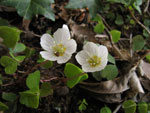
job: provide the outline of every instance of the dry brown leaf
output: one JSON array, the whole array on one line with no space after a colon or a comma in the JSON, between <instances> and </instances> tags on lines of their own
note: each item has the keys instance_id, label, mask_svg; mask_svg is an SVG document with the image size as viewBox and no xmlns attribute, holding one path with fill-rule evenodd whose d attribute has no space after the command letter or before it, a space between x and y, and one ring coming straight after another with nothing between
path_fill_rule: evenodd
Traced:
<instances>
[{"instance_id":1,"label":"dry brown leaf","mask_svg":"<svg viewBox=\"0 0 150 113\"><path fill-rule=\"evenodd\" d=\"M72 34L76 36L77 39L76 39L79 43L83 43L84 39L85 40L91 41L97 43L97 40L95 38L95 33L91 30L93 29L91 29L87 26L83 26L75 24L72 24L70 28L71 28L72 32Z\"/></svg>"},{"instance_id":2,"label":"dry brown leaf","mask_svg":"<svg viewBox=\"0 0 150 113\"><path fill-rule=\"evenodd\" d=\"M140 80L140 81L142 85L146 90L150 91L150 80L145 77L141 77Z\"/></svg>"},{"instance_id":3,"label":"dry brown leaf","mask_svg":"<svg viewBox=\"0 0 150 113\"><path fill-rule=\"evenodd\" d=\"M135 71L134 70L131 74L130 72L131 76L129 83L130 83L131 90L135 92L135 94L138 93L144 93L144 91L141 84L139 79Z\"/></svg>"},{"instance_id":4,"label":"dry brown leaf","mask_svg":"<svg viewBox=\"0 0 150 113\"><path fill-rule=\"evenodd\" d=\"M150 80L150 63L146 63L146 62L142 60L140 64L146 77Z\"/></svg>"}]
</instances>

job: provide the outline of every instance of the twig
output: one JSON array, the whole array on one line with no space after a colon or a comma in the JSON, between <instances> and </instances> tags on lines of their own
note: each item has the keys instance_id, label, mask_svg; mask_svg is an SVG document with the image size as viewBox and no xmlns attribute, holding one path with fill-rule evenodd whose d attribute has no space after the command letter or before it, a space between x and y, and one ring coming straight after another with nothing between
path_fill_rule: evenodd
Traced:
<instances>
[{"instance_id":1,"label":"twig","mask_svg":"<svg viewBox=\"0 0 150 113\"><path fill-rule=\"evenodd\" d=\"M113 112L113 113L117 113L118 112L122 105L120 105L122 104L118 105L114 111Z\"/></svg>"},{"instance_id":2,"label":"twig","mask_svg":"<svg viewBox=\"0 0 150 113\"><path fill-rule=\"evenodd\" d=\"M133 57L133 53L132 46L132 32L130 35L130 53L131 57Z\"/></svg>"},{"instance_id":3,"label":"twig","mask_svg":"<svg viewBox=\"0 0 150 113\"><path fill-rule=\"evenodd\" d=\"M149 6L150 0L147 0L146 6L144 10L144 13L147 12Z\"/></svg>"},{"instance_id":4,"label":"twig","mask_svg":"<svg viewBox=\"0 0 150 113\"><path fill-rule=\"evenodd\" d=\"M40 39L41 36L32 32L23 31L23 33L27 34L31 33L30 34L36 37L39 37Z\"/></svg>"},{"instance_id":5,"label":"twig","mask_svg":"<svg viewBox=\"0 0 150 113\"><path fill-rule=\"evenodd\" d=\"M150 34L150 33L149 29L138 20L129 8L129 11L133 19L144 29Z\"/></svg>"}]
</instances>

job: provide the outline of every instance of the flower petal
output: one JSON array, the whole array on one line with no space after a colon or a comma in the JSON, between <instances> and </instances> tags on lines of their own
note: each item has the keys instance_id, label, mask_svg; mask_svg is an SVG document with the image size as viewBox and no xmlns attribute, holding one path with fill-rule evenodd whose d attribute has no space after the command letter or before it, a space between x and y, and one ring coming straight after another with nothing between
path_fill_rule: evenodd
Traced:
<instances>
[{"instance_id":1,"label":"flower petal","mask_svg":"<svg viewBox=\"0 0 150 113\"><path fill-rule=\"evenodd\" d=\"M51 52L53 51L44 51L40 52L40 53L42 57L43 58L47 60L54 61L58 60L57 59L56 55L55 57L54 54Z\"/></svg>"},{"instance_id":2,"label":"flower petal","mask_svg":"<svg viewBox=\"0 0 150 113\"><path fill-rule=\"evenodd\" d=\"M98 55L99 57L107 59L108 55L108 48L107 50L106 46L100 45L98 48L98 52L99 50Z\"/></svg>"},{"instance_id":3,"label":"flower petal","mask_svg":"<svg viewBox=\"0 0 150 113\"><path fill-rule=\"evenodd\" d=\"M57 63L60 64L65 63L70 59L72 55L70 54L65 53L63 56L59 56L57 60Z\"/></svg>"},{"instance_id":4,"label":"flower petal","mask_svg":"<svg viewBox=\"0 0 150 113\"><path fill-rule=\"evenodd\" d=\"M82 51L78 52L76 56L75 57L78 63L81 65L87 64L88 55L87 54L83 49Z\"/></svg>"},{"instance_id":5,"label":"flower petal","mask_svg":"<svg viewBox=\"0 0 150 113\"><path fill-rule=\"evenodd\" d=\"M64 43L64 45L66 48L66 52L70 54L74 53L76 51L77 45L75 40L73 39L69 40Z\"/></svg>"},{"instance_id":6,"label":"flower petal","mask_svg":"<svg viewBox=\"0 0 150 113\"><path fill-rule=\"evenodd\" d=\"M40 43L43 49L48 51L49 50L51 49L51 46L53 46L55 42L54 43L54 39L48 34L43 34L45 35L42 35Z\"/></svg>"},{"instance_id":7,"label":"flower petal","mask_svg":"<svg viewBox=\"0 0 150 113\"><path fill-rule=\"evenodd\" d=\"M98 56L98 51L99 53L98 48L98 47L95 43L91 42L88 42L84 45L83 50L87 51L85 52L89 54L87 55L91 57L94 56Z\"/></svg>"},{"instance_id":8,"label":"flower petal","mask_svg":"<svg viewBox=\"0 0 150 113\"><path fill-rule=\"evenodd\" d=\"M54 39L56 42L57 43L62 43L62 42L70 39L70 33L68 28L67 25L63 25L63 28L59 28L54 34Z\"/></svg>"}]
</instances>

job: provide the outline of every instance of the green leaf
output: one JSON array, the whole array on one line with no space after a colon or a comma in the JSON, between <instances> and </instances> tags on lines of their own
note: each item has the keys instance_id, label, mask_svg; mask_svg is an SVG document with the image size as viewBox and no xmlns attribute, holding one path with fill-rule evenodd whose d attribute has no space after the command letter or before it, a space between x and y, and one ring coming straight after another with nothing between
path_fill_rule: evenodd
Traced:
<instances>
[{"instance_id":1,"label":"green leaf","mask_svg":"<svg viewBox=\"0 0 150 113\"><path fill-rule=\"evenodd\" d=\"M3 92L2 94L2 98L5 100L12 102L17 99L17 95L13 93L7 93Z\"/></svg>"},{"instance_id":2,"label":"green leaf","mask_svg":"<svg viewBox=\"0 0 150 113\"><path fill-rule=\"evenodd\" d=\"M16 61L21 62L25 59L25 56L16 56L15 59Z\"/></svg>"},{"instance_id":3,"label":"green leaf","mask_svg":"<svg viewBox=\"0 0 150 113\"><path fill-rule=\"evenodd\" d=\"M8 110L8 106L1 102L0 103L0 111L3 111Z\"/></svg>"},{"instance_id":4,"label":"green leaf","mask_svg":"<svg viewBox=\"0 0 150 113\"><path fill-rule=\"evenodd\" d=\"M116 66L117 65L107 65L101 72L101 76L108 79L109 80L111 80L115 78L118 74L118 70Z\"/></svg>"},{"instance_id":5,"label":"green leaf","mask_svg":"<svg viewBox=\"0 0 150 113\"><path fill-rule=\"evenodd\" d=\"M141 113L147 113L148 111L148 106L146 102L140 102L142 103L138 103L138 112Z\"/></svg>"},{"instance_id":6,"label":"green leaf","mask_svg":"<svg viewBox=\"0 0 150 113\"><path fill-rule=\"evenodd\" d=\"M140 7L141 4L142 6L142 0L135 0L134 4L133 5L134 8L141 14L142 13Z\"/></svg>"},{"instance_id":7,"label":"green leaf","mask_svg":"<svg viewBox=\"0 0 150 113\"><path fill-rule=\"evenodd\" d=\"M25 56L21 55L23 56L13 56L15 55L11 52L9 52L10 56L19 63L23 61L25 58Z\"/></svg>"},{"instance_id":8,"label":"green leaf","mask_svg":"<svg viewBox=\"0 0 150 113\"><path fill-rule=\"evenodd\" d=\"M20 103L26 105L28 107L34 108L38 108L39 104L39 98L40 92L38 91L32 90L28 90L26 91L18 93L20 94Z\"/></svg>"},{"instance_id":9,"label":"green leaf","mask_svg":"<svg viewBox=\"0 0 150 113\"><path fill-rule=\"evenodd\" d=\"M141 50L144 46L146 42L145 42L144 38L140 35L137 35L133 37L133 46L132 47L134 51L139 50Z\"/></svg>"},{"instance_id":10,"label":"green leaf","mask_svg":"<svg viewBox=\"0 0 150 113\"><path fill-rule=\"evenodd\" d=\"M53 11L52 10L50 6L51 3L54 3L54 0L1 0L0 3L1 4L9 6L16 8L17 12L19 15L24 17L24 19L28 19L31 20L33 16L37 15L35 14L39 14L43 15L48 18L54 21L55 20Z\"/></svg>"},{"instance_id":11,"label":"green leaf","mask_svg":"<svg viewBox=\"0 0 150 113\"><path fill-rule=\"evenodd\" d=\"M119 25L123 25L124 24L123 17L122 16L118 14L115 21L115 24Z\"/></svg>"},{"instance_id":12,"label":"green leaf","mask_svg":"<svg viewBox=\"0 0 150 113\"><path fill-rule=\"evenodd\" d=\"M78 111L83 111L87 109L88 102L87 104L86 99L83 99L81 103L78 108L80 110Z\"/></svg>"},{"instance_id":13,"label":"green leaf","mask_svg":"<svg viewBox=\"0 0 150 113\"><path fill-rule=\"evenodd\" d=\"M51 61L47 61L43 58L42 58L40 54L38 61L37 59L37 63L41 63L45 61L46 61L46 63L40 66L47 69L52 67L53 66L53 62Z\"/></svg>"},{"instance_id":14,"label":"green leaf","mask_svg":"<svg viewBox=\"0 0 150 113\"><path fill-rule=\"evenodd\" d=\"M14 48L16 44L20 38L20 35L21 31L19 29L11 27L5 26L0 26L0 37L3 38L4 42L3 43L9 48Z\"/></svg>"},{"instance_id":15,"label":"green leaf","mask_svg":"<svg viewBox=\"0 0 150 113\"><path fill-rule=\"evenodd\" d=\"M146 59L149 63L150 61L150 55L149 53L146 57Z\"/></svg>"},{"instance_id":16,"label":"green leaf","mask_svg":"<svg viewBox=\"0 0 150 113\"><path fill-rule=\"evenodd\" d=\"M136 103L132 100L127 100L123 102L123 108L125 112L126 113L135 113L136 109Z\"/></svg>"},{"instance_id":17,"label":"green leaf","mask_svg":"<svg viewBox=\"0 0 150 113\"><path fill-rule=\"evenodd\" d=\"M101 6L100 1L98 0L69 0L69 2L66 7L67 8L75 9L82 8L83 8L87 7L89 10L91 17L95 17L97 12L100 10Z\"/></svg>"},{"instance_id":18,"label":"green leaf","mask_svg":"<svg viewBox=\"0 0 150 113\"><path fill-rule=\"evenodd\" d=\"M53 90L50 83L44 82L41 87L40 91L40 95L41 97L45 97L49 95L52 95L53 94Z\"/></svg>"},{"instance_id":19,"label":"green leaf","mask_svg":"<svg viewBox=\"0 0 150 113\"><path fill-rule=\"evenodd\" d=\"M115 59L111 54L108 54L108 61L113 64L116 64Z\"/></svg>"},{"instance_id":20,"label":"green leaf","mask_svg":"<svg viewBox=\"0 0 150 113\"><path fill-rule=\"evenodd\" d=\"M112 113L111 109L109 107L105 106L106 107L101 108L100 113Z\"/></svg>"},{"instance_id":21,"label":"green leaf","mask_svg":"<svg viewBox=\"0 0 150 113\"><path fill-rule=\"evenodd\" d=\"M103 32L105 27L102 21L98 22L98 23L94 28L94 32L99 33L99 34Z\"/></svg>"},{"instance_id":22,"label":"green leaf","mask_svg":"<svg viewBox=\"0 0 150 113\"><path fill-rule=\"evenodd\" d=\"M112 36L113 43L114 42L116 43L120 40L121 32L117 30L111 30L110 33Z\"/></svg>"},{"instance_id":23,"label":"green leaf","mask_svg":"<svg viewBox=\"0 0 150 113\"><path fill-rule=\"evenodd\" d=\"M29 75L26 80L26 84L28 87L28 88L32 89L39 90L40 74L40 71L36 71L33 73L29 74Z\"/></svg>"},{"instance_id":24,"label":"green leaf","mask_svg":"<svg viewBox=\"0 0 150 113\"><path fill-rule=\"evenodd\" d=\"M98 72L93 72L92 75L97 81L101 81L102 77L100 73L100 71L96 71Z\"/></svg>"},{"instance_id":25,"label":"green leaf","mask_svg":"<svg viewBox=\"0 0 150 113\"><path fill-rule=\"evenodd\" d=\"M16 72L18 63L14 60L11 58L7 56L2 56L0 60L0 64L4 67L5 67L5 70L6 74L12 74Z\"/></svg>"},{"instance_id":26,"label":"green leaf","mask_svg":"<svg viewBox=\"0 0 150 113\"><path fill-rule=\"evenodd\" d=\"M12 51L14 53L23 52L26 48L26 46L22 43L17 43L15 47Z\"/></svg>"},{"instance_id":27,"label":"green leaf","mask_svg":"<svg viewBox=\"0 0 150 113\"><path fill-rule=\"evenodd\" d=\"M65 66L64 73L67 78L71 80L68 80L67 82L67 86L70 88L74 87L75 85L84 80L88 78L88 75L87 74L79 75L83 73L84 73L80 68L73 64L69 63L68 62Z\"/></svg>"}]
</instances>

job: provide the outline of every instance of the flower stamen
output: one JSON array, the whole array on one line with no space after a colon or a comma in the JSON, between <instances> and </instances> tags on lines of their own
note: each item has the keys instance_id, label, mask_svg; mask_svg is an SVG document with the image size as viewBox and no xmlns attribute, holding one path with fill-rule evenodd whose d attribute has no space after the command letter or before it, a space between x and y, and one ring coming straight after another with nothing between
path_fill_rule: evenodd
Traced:
<instances>
[{"instance_id":1,"label":"flower stamen","mask_svg":"<svg viewBox=\"0 0 150 113\"><path fill-rule=\"evenodd\" d=\"M66 50L66 49L62 44L58 44L53 47L53 51L54 55L58 57L59 56L63 56Z\"/></svg>"},{"instance_id":2,"label":"flower stamen","mask_svg":"<svg viewBox=\"0 0 150 113\"><path fill-rule=\"evenodd\" d=\"M96 67L100 65L101 63L101 58L96 56L92 56L94 57L90 57L88 60L88 64L89 63L91 67Z\"/></svg>"}]
</instances>

